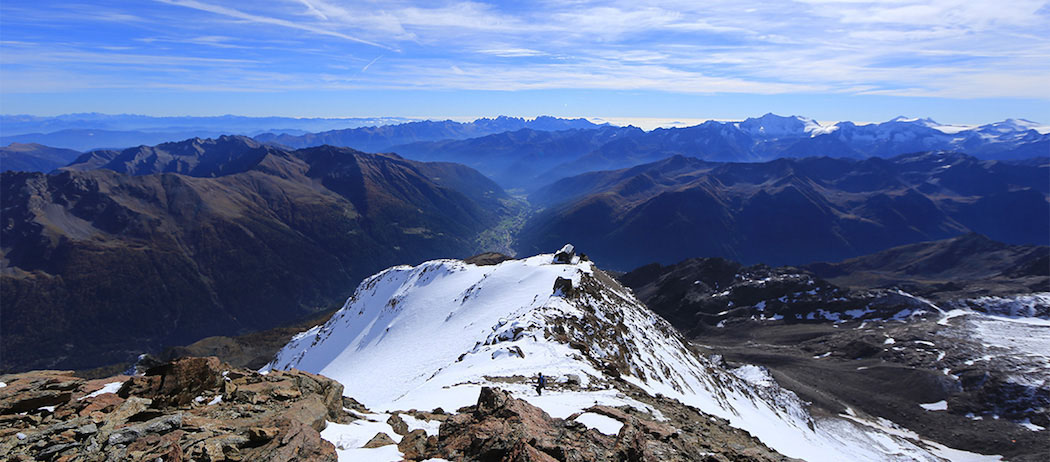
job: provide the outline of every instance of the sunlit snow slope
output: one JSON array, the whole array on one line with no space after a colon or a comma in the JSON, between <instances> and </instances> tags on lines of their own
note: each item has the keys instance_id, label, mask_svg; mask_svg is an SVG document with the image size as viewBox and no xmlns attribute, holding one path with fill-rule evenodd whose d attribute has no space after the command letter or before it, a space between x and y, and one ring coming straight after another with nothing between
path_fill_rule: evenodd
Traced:
<instances>
[{"instance_id":1,"label":"sunlit snow slope","mask_svg":"<svg viewBox=\"0 0 1050 462\"><path fill-rule=\"evenodd\" d=\"M813 460L938 460L934 454L976 456L957 452L873 425L863 425L847 419L811 417L796 395L781 389L763 369L750 367L729 371L692 352L671 326L637 301L631 293L586 261L558 265L550 254L481 267L458 260L436 260L413 267L392 267L364 281L342 309L327 322L295 337L267 368L296 368L328 376L344 384L345 392L371 408L381 410L443 408L450 411L475 402L482 384L505 388L560 418L595 404L632 405L645 411L648 407L616 391L628 381L654 395L658 392L730 421L785 455ZM552 391L537 397L530 380L539 372L558 379L572 373L580 376L583 387L578 391Z\"/></svg>"}]
</instances>

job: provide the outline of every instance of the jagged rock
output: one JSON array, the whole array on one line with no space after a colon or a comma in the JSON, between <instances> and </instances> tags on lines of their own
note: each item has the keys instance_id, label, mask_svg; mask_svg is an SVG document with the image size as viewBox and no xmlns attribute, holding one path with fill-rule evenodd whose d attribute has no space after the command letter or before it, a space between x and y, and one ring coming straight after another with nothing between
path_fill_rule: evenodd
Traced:
<instances>
[{"instance_id":1,"label":"jagged rock","mask_svg":"<svg viewBox=\"0 0 1050 462\"><path fill-rule=\"evenodd\" d=\"M390 416L387 420L386 423L390 425L395 433L403 436L408 433L408 427L406 423L395 413Z\"/></svg>"},{"instance_id":2,"label":"jagged rock","mask_svg":"<svg viewBox=\"0 0 1050 462\"><path fill-rule=\"evenodd\" d=\"M89 460L164 460L168 462L187 460L337 461L334 445L320 438L319 431L324 428L326 420L349 420L343 408L342 385L324 377L299 371L274 371L265 376L249 370L231 370L214 358L186 358L152 368L146 376L112 378L82 386L83 381L61 372L30 373L3 377L8 386L0 389L9 409L32 404L43 395L56 402L55 391L66 401L55 404L55 413L44 416L6 412L0 414L0 452L12 460ZM103 384L126 379L118 394L108 393L87 396Z\"/></svg>"},{"instance_id":3,"label":"jagged rock","mask_svg":"<svg viewBox=\"0 0 1050 462\"><path fill-rule=\"evenodd\" d=\"M182 413L171 415L163 415L146 422L122 428L111 434L107 441L109 445L127 444L147 434L162 434L181 427L182 423Z\"/></svg>"},{"instance_id":4,"label":"jagged rock","mask_svg":"<svg viewBox=\"0 0 1050 462\"><path fill-rule=\"evenodd\" d=\"M667 422L657 422L650 414L628 407L593 406L584 411L602 414L625 423L618 436L606 435L571 420L553 419L541 410L501 390L486 387L481 390L477 404L464 408L440 426L438 456L451 460L478 461L583 461L606 460L687 462L709 460L785 461L789 459L772 451L745 432L730 427L726 422L713 418L667 398L653 398L639 391L631 397L645 400L670 418ZM404 447L418 447L418 439L403 441Z\"/></svg>"},{"instance_id":5,"label":"jagged rock","mask_svg":"<svg viewBox=\"0 0 1050 462\"><path fill-rule=\"evenodd\" d=\"M497 252L485 252L465 259L464 262L480 266L486 266L495 265L507 260L511 260L513 258Z\"/></svg>"},{"instance_id":6,"label":"jagged rock","mask_svg":"<svg viewBox=\"0 0 1050 462\"><path fill-rule=\"evenodd\" d=\"M501 460L514 454L533 454L526 448L515 448L520 441L527 441L536 449L564 455L563 460L600 460L605 452L601 449L612 445L612 439L596 432L580 432L569 429L538 408L522 400L511 397L508 392L483 386L476 405L468 408L441 424L439 435L440 444L446 458L457 460ZM521 460L546 460L542 459L516 459Z\"/></svg>"},{"instance_id":7,"label":"jagged rock","mask_svg":"<svg viewBox=\"0 0 1050 462\"><path fill-rule=\"evenodd\" d=\"M345 397L341 397L342 407L356 411L362 412L366 411L366 407L351 397Z\"/></svg>"},{"instance_id":8,"label":"jagged rock","mask_svg":"<svg viewBox=\"0 0 1050 462\"><path fill-rule=\"evenodd\" d=\"M579 387L581 383L580 375L576 374L566 374L566 385L570 387Z\"/></svg>"},{"instance_id":9,"label":"jagged rock","mask_svg":"<svg viewBox=\"0 0 1050 462\"><path fill-rule=\"evenodd\" d=\"M398 449L403 453L406 460L423 460L429 458L429 454L436 448L428 448L428 437L425 431L421 429L417 429L407 433L403 437L400 443L398 443Z\"/></svg>"},{"instance_id":10,"label":"jagged rock","mask_svg":"<svg viewBox=\"0 0 1050 462\"><path fill-rule=\"evenodd\" d=\"M525 441L519 441L501 460L501 462L559 462L555 458L541 451Z\"/></svg>"},{"instance_id":11,"label":"jagged rock","mask_svg":"<svg viewBox=\"0 0 1050 462\"><path fill-rule=\"evenodd\" d=\"M161 405L186 406L205 391L219 387L223 381L223 373L231 368L223 365L215 356L207 358L185 358L148 369L145 376L135 376L125 383L118 392L118 396L125 397L133 395L147 397Z\"/></svg>"},{"instance_id":12,"label":"jagged rock","mask_svg":"<svg viewBox=\"0 0 1050 462\"><path fill-rule=\"evenodd\" d=\"M364 445L361 447L366 448L375 448L390 445L396 444L387 433L379 432Z\"/></svg>"},{"instance_id":13,"label":"jagged rock","mask_svg":"<svg viewBox=\"0 0 1050 462\"><path fill-rule=\"evenodd\" d=\"M56 406L68 402L73 395L73 391L83 383L82 379L74 377L72 371L34 371L25 373L2 376L2 381L8 385L0 389L0 414L14 414L33 411L44 406Z\"/></svg>"},{"instance_id":14,"label":"jagged rock","mask_svg":"<svg viewBox=\"0 0 1050 462\"><path fill-rule=\"evenodd\" d=\"M296 420L284 418L278 418L275 422L279 430L277 435L265 445L257 448L242 451L244 460L294 461L321 462L333 462L338 461L334 446L330 442L322 440L318 432Z\"/></svg>"},{"instance_id":15,"label":"jagged rock","mask_svg":"<svg viewBox=\"0 0 1050 462\"><path fill-rule=\"evenodd\" d=\"M574 248L571 244L565 244L559 251L555 253L553 259L553 263L562 264L571 264L572 260L575 255Z\"/></svg>"},{"instance_id":16,"label":"jagged rock","mask_svg":"<svg viewBox=\"0 0 1050 462\"><path fill-rule=\"evenodd\" d=\"M82 401L78 402L79 407L77 413L82 416L99 416L111 412L126 401L115 394L108 393L95 397L90 400Z\"/></svg>"},{"instance_id":17,"label":"jagged rock","mask_svg":"<svg viewBox=\"0 0 1050 462\"><path fill-rule=\"evenodd\" d=\"M249 440L253 442L265 442L274 439L279 432L279 429L275 427L268 427L264 428L255 427L248 429Z\"/></svg>"},{"instance_id":18,"label":"jagged rock","mask_svg":"<svg viewBox=\"0 0 1050 462\"><path fill-rule=\"evenodd\" d=\"M566 278L558 277L555 281L553 288L553 293L563 296L572 296L574 289L573 284L571 279Z\"/></svg>"}]
</instances>

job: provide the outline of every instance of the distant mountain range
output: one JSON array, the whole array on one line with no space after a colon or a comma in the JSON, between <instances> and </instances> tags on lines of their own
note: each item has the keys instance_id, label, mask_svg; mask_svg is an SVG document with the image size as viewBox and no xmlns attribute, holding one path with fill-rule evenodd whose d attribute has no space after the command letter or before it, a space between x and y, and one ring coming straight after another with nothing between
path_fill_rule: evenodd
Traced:
<instances>
[{"instance_id":1,"label":"distant mountain range","mask_svg":"<svg viewBox=\"0 0 1050 462\"><path fill-rule=\"evenodd\" d=\"M1 369L90 367L124 361L145 350L194 341L206 336L271 328L339 306L360 279L390 265L475 253L475 236L500 220L506 195L497 185L470 168L454 164L412 162L393 155L367 154L347 148L321 147L289 151L239 136L210 140L195 139L110 153L108 162L94 152L90 169L84 161L51 174L6 172L0 176L3 217L0 285L3 308Z\"/></svg>"},{"instance_id":2,"label":"distant mountain range","mask_svg":"<svg viewBox=\"0 0 1050 462\"><path fill-rule=\"evenodd\" d=\"M870 157L891 157L907 153L941 150L965 152L983 159L1019 159L1035 157L1050 157L1050 133L1036 123L1015 119L971 128L939 125L928 119L895 119L885 123L862 125L846 122L825 126L804 117L767 115L738 122L709 121L696 126L645 131L632 127L609 127L550 133L533 133L528 129L517 132L455 141L424 142L391 147L387 149L410 158L458 162L472 166L507 188L522 188L530 191L558 179L590 171L620 169L679 155L713 161L740 162L758 162L781 158L796 158L820 156L862 159Z\"/></svg>"},{"instance_id":3,"label":"distant mountain range","mask_svg":"<svg viewBox=\"0 0 1050 462\"><path fill-rule=\"evenodd\" d=\"M905 244L977 232L1010 244L1046 244L1050 236L1050 163L1045 156L1022 160L983 160L964 154L937 151L882 158L814 157L757 162L780 146L858 130L870 130L867 147L904 143L906 129L929 130L930 121L895 121L873 127L839 123L834 129L801 118L768 116L736 123L711 122L693 128L646 131L631 127L596 126L584 120L496 118L469 123L423 122L332 132L325 135L374 147L389 144L417 159L450 160L468 164L428 162L325 145L294 150L274 141L235 136L188 140L119 150L90 150L50 174L6 172L2 178L2 261L4 369L18 367L74 367L117 362L146 349L189 343L206 335L245 332L286 324L336 305L352 282L386 266L431 258L464 256L496 246L530 255L574 241L604 266L622 271L652 261L668 263L694 256L721 256L746 263L793 264L841 260ZM750 142L750 163L711 161L678 155L630 168L573 174L611 164L627 164L676 150L701 154ZM12 146L3 151L5 169L16 159L38 159L25 167L44 171L75 153L39 146ZM1034 128L984 127L984 148L1046 142ZM510 188L526 191L535 210L529 213L484 172ZM103 326L103 317L128 318L133 337ZM42 316L60 320L46 333L31 321ZM961 130L950 136L968 140ZM297 137L303 144L321 140Z\"/></svg>"},{"instance_id":4,"label":"distant mountain range","mask_svg":"<svg viewBox=\"0 0 1050 462\"><path fill-rule=\"evenodd\" d=\"M262 142L275 142L291 148L311 147L326 144L353 148L370 152L383 151L390 146L418 141L473 137L525 128L540 130L561 130L573 128L593 128L598 126L583 119L561 119L542 116L532 120L502 116L492 119L483 118L467 123L444 121L413 121L409 119L392 117L333 119L301 119L277 117L250 117L230 116L208 117L153 117L130 115L73 114L48 118L29 116L1 116L0 146L15 143L34 143L82 151L97 149L120 149L143 145L153 145L190 138L214 138L224 135L241 135L256 136Z\"/></svg>"},{"instance_id":5,"label":"distant mountain range","mask_svg":"<svg viewBox=\"0 0 1050 462\"><path fill-rule=\"evenodd\" d=\"M688 255L725 257L746 263L801 264L819 260L834 261L913 242L946 238L973 231L1007 243L1047 244L1050 239L1050 181L1050 162L1035 166L983 160L959 153L936 152L860 160L827 158L783 159L761 163L720 163L679 156L626 169L588 173L554 182L528 196L532 205L543 208L521 229L516 246L521 254L567 242L579 243L608 268L627 269L652 261L670 263Z\"/></svg>"},{"instance_id":6,"label":"distant mountain range","mask_svg":"<svg viewBox=\"0 0 1050 462\"><path fill-rule=\"evenodd\" d=\"M313 132L342 128L394 124L408 122L414 119L399 117L332 118L256 117L227 115L217 116L185 116L161 117L127 114L75 113L55 116L0 115L0 136L10 136L37 133L50 133L63 130L85 129L119 131L163 132L197 131L224 132L228 134L249 133L260 133L268 131Z\"/></svg>"},{"instance_id":7,"label":"distant mountain range","mask_svg":"<svg viewBox=\"0 0 1050 462\"><path fill-rule=\"evenodd\" d=\"M64 119L37 125L63 127L60 131L7 135L13 131L6 127L0 143L32 143L79 150L149 145L195 137L216 137L222 134L254 135L257 141L295 148L328 145L348 147L368 152L393 152L418 160L439 160L469 164L507 188L531 190L552 181L588 171L618 169L680 155L715 161L754 162L778 158L822 156L855 158L888 157L914 152L945 150L965 152L981 159L1019 159L1050 156L1050 128L1018 118L980 126L941 125L929 119L896 118L883 123L865 124L842 122L824 125L805 117L768 114L738 122L709 121L697 126L646 131L633 127L598 126L584 119L563 119L543 116L532 120L504 116L465 123L450 121L416 121L397 123L398 119L288 119L288 128L308 126L307 122L345 123L348 128L306 133L294 128L264 132L266 127L287 121L280 118L160 118L119 125L139 127L133 130L114 130L115 123L86 121L74 126ZM4 122L17 128L25 124Z\"/></svg>"},{"instance_id":8,"label":"distant mountain range","mask_svg":"<svg viewBox=\"0 0 1050 462\"><path fill-rule=\"evenodd\" d=\"M492 134L525 129L545 131L580 129L592 129L598 126L584 119L563 119L545 116L530 120L519 118L502 116L492 119L481 118L467 124L449 120L441 121L422 121L393 125L336 130L295 136L285 135L264 134L254 137L259 141L278 144L289 147L298 148L322 145L346 146L370 152L390 151L393 146L423 141L451 140L481 137Z\"/></svg>"}]
</instances>

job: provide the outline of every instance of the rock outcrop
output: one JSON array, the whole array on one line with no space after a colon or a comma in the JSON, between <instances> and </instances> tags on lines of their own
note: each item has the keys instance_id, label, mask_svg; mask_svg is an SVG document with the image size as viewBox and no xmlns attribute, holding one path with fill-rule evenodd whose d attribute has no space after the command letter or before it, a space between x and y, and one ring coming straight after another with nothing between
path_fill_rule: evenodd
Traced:
<instances>
[{"instance_id":1,"label":"rock outcrop","mask_svg":"<svg viewBox=\"0 0 1050 462\"><path fill-rule=\"evenodd\" d=\"M194 461L337 461L337 448L319 435L328 422L348 423L354 419L345 407L367 415L368 411L351 398L342 397L343 387L330 379L301 371L272 371L265 375L252 371L233 368L215 358L190 357L158 365L135 377L121 376L89 381L65 371L38 371L0 377L0 452L10 460L83 461L135 460ZM476 405L461 408L457 413L407 411L402 414L421 420L442 422L437 436L418 428L412 430L396 412L387 421L395 433L378 433L361 447L374 448L395 445L405 460L510 461L523 462L619 460L624 461L781 461L786 459L741 430L730 428L726 422L665 398L654 398L639 390L628 394L660 412L650 413L628 407L594 406L585 410L623 423L618 435L605 434L576 420L580 413L561 420L499 388L483 387Z\"/></svg>"},{"instance_id":2,"label":"rock outcrop","mask_svg":"<svg viewBox=\"0 0 1050 462\"><path fill-rule=\"evenodd\" d=\"M441 424L437 447L433 447L433 440L423 451L405 452L406 459L417 460L437 456L451 460L474 461L493 460L523 462L619 460L624 461L726 461L730 460L773 461L787 460L744 432L731 428L723 422L675 402L662 403L671 418L663 422L654 420L651 415L626 407L622 409L603 406L592 407L586 411L619 420L623 425L617 435L607 435L574 420L579 414L563 419L552 418L544 411L499 389L486 387L481 391L477 404L463 409Z\"/></svg>"},{"instance_id":3,"label":"rock outcrop","mask_svg":"<svg viewBox=\"0 0 1050 462\"><path fill-rule=\"evenodd\" d=\"M349 422L350 416L343 410L342 385L324 377L299 371L275 371L265 376L245 369L234 369L214 358L185 358L149 369L145 375L86 381L69 372L41 371L0 377L7 386L0 388L0 452L15 460L97 461L108 460L198 460L337 461L335 446L319 437L327 421Z\"/></svg>"}]
</instances>

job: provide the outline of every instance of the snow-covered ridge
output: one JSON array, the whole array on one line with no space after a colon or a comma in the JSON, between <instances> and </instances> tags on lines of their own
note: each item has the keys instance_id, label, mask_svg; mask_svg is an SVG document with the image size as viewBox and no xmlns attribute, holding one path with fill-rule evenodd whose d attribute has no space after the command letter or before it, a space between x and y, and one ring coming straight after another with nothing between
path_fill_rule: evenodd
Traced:
<instances>
[{"instance_id":1,"label":"snow-covered ridge","mask_svg":"<svg viewBox=\"0 0 1050 462\"><path fill-rule=\"evenodd\" d=\"M913 118L899 116L885 122L877 123L868 123L843 121L822 123L810 118L799 116L779 116L771 113L757 118L751 118L738 122L726 122L751 135L761 138L788 138L813 137L832 133L844 127L849 127L859 132L848 135L852 138L870 140L899 140L917 135L908 133L909 129L922 129L924 133L917 136L929 136L932 129L935 134L942 135L944 141L954 143L962 143L971 138L979 138L989 141L1018 141L1034 132L1038 135L1050 134L1050 126L1022 119L1008 119L998 122L981 125L968 125L942 124L930 118Z\"/></svg>"},{"instance_id":2,"label":"snow-covered ridge","mask_svg":"<svg viewBox=\"0 0 1050 462\"><path fill-rule=\"evenodd\" d=\"M766 372L749 367L729 371L719 363L695 354L672 326L636 300L631 293L588 262L575 258L568 264L557 264L551 254L479 267L459 260L435 260L413 267L395 266L365 280L343 307L327 323L296 336L265 369L296 368L325 375L344 384L344 393L377 410L431 409L439 406L449 411L475 402L482 386L499 386L561 418L594 404L629 405L658 414L646 405L627 397L616 388L634 385L654 396L659 393L728 420L785 455L813 460L937 460L921 443L842 419L812 417L794 393L782 390ZM579 386L550 390L537 397L532 378L539 372L561 382L571 375L579 376Z\"/></svg>"}]
</instances>

